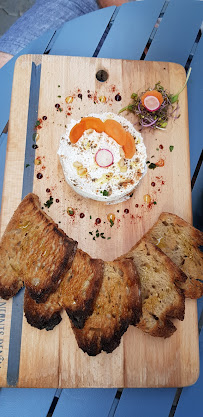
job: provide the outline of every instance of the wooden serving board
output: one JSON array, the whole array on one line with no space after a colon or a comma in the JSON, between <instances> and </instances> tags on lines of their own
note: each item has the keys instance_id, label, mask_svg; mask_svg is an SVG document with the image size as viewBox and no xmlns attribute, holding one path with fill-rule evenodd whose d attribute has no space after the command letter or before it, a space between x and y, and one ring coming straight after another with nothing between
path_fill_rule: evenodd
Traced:
<instances>
[{"instance_id":1,"label":"wooden serving board","mask_svg":"<svg viewBox=\"0 0 203 417\"><path fill-rule=\"evenodd\" d=\"M42 163L34 166L33 190L40 198L42 206L52 196L54 201L50 208L45 210L69 236L78 241L78 246L94 257L100 257L106 260L112 260L128 251L154 223L162 211L168 211L176 214L188 221L192 222L190 177L187 93L186 88L180 96L180 117L175 122L170 121L165 131L159 130L154 131L144 130L143 136L147 149L148 159L152 162L164 159L164 167L149 169L131 199L117 205L109 205L85 199L75 194L65 182L57 153L60 138L71 118L77 119L92 112L99 113L110 111L117 113L121 108L129 103L132 92L143 91L158 81L172 93L176 93L185 82L185 72L183 67L172 63L112 60L108 59L25 55L18 59L15 67L9 125L8 143L1 217L1 235L21 200L23 184L23 176L29 175L30 166L24 169L28 112L32 63L41 64L41 75L38 114L35 119L47 116L37 131L39 135L35 157L40 159ZM19 373L16 384L20 387L166 387L191 385L197 380L199 369L197 315L196 300L187 300L184 322L174 321L178 330L168 339L154 338L131 326L122 338L120 345L112 354L102 353L95 357L90 357L79 349L73 335L67 315L63 312L63 320L53 331L39 330L31 327L23 317L19 364ZM7 386L7 375L9 360L12 371L11 350L15 350L15 328L10 339L10 329L12 314L12 300L6 301L0 300L1 317L0 330L0 386ZM108 72L108 78L106 82L97 81L95 74L102 69ZM110 213L115 213L115 225L111 228L106 216ZM93 238L97 229L110 239ZM151 201L157 204L147 204L143 197L147 194L151 195ZM67 213L67 207L73 207L75 214L71 218ZM134 123L136 118L127 112L124 116ZM73 97L73 102L68 105L64 99L69 96ZM106 103L100 102L99 96L106 96ZM95 218L101 218L101 224L95 225ZM122 101L116 101L115 96L119 93ZM41 179L36 178L38 173L44 174ZM61 111L56 109L55 104L60 104ZM169 151L169 146L174 146L173 152ZM80 213L84 213L86 217L80 218ZM129 209L128 215L123 211ZM82 99L77 95L82 93Z\"/></svg>"}]
</instances>

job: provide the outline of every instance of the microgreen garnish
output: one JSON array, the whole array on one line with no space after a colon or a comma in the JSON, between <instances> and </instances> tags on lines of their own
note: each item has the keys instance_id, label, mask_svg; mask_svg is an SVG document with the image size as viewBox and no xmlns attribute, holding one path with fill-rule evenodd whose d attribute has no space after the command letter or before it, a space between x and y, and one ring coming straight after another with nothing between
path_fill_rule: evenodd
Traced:
<instances>
[{"instance_id":1,"label":"microgreen garnish","mask_svg":"<svg viewBox=\"0 0 203 417\"><path fill-rule=\"evenodd\" d=\"M133 112L138 118L141 128L148 127L161 129L165 129L168 123L168 121L171 117L174 121L180 116L179 111L179 106L178 102L180 93L182 92L186 85L189 78L191 71L191 67L188 72L186 80L182 88L177 94L173 95L168 92L161 84L159 80L153 88L149 88L144 92L139 95L135 93L131 94L132 103L121 109L119 112L128 111ZM159 109L152 111L148 110L143 104L141 98L146 92L151 92L149 91L155 90L162 95L163 100L160 105Z\"/></svg>"},{"instance_id":2,"label":"microgreen garnish","mask_svg":"<svg viewBox=\"0 0 203 417\"><path fill-rule=\"evenodd\" d=\"M50 196L49 200L45 201L47 202L45 203L44 204L45 207L50 208L50 207L53 203L53 198L54 197Z\"/></svg>"},{"instance_id":3,"label":"microgreen garnish","mask_svg":"<svg viewBox=\"0 0 203 417\"><path fill-rule=\"evenodd\" d=\"M187 83L190 76L191 70L192 68L190 67L188 71L188 72L185 83L184 84L180 91L176 94L172 96L171 97L171 103L174 103L178 101L180 93L183 91Z\"/></svg>"},{"instance_id":4,"label":"microgreen garnish","mask_svg":"<svg viewBox=\"0 0 203 417\"><path fill-rule=\"evenodd\" d=\"M156 164L152 163L150 163L148 167L150 169L154 169L158 166Z\"/></svg>"},{"instance_id":5,"label":"microgreen garnish","mask_svg":"<svg viewBox=\"0 0 203 417\"><path fill-rule=\"evenodd\" d=\"M104 190L103 192L103 196L108 196L108 194L109 194L107 190Z\"/></svg>"},{"instance_id":6,"label":"microgreen garnish","mask_svg":"<svg viewBox=\"0 0 203 417\"><path fill-rule=\"evenodd\" d=\"M174 146L170 145L169 148L170 152L172 152L174 148Z\"/></svg>"},{"instance_id":7,"label":"microgreen garnish","mask_svg":"<svg viewBox=\"0 0 203 417\"><path fill-rule=\"evenodd\" d=\"M110 220L110 226L111 228L114 224L113 220L111 218Z\"/></svg>"}]
</instances>

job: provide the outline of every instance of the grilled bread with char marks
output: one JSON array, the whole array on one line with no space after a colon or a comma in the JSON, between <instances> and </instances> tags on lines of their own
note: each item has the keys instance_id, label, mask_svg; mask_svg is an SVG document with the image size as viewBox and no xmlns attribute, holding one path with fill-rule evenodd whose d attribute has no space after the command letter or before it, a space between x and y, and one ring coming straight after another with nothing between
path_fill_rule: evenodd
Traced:
<instances>
[{"instance_id":1,"label":"grilled bread with char marks","mask_svg":"<svg viewBox=\"0 0 203 417\"><path fill-rule=\"evenodd\" d=\"M38 196L30 192L22 201L14 213L2 237L0 244L0 297L7 299L15 295L23 285L25 285L31 297L39 302L43 302L48 298L49 294L55 291L60 283L65 272L71 265L74 258L77 246L77 242L69 238L55 223L41 208Z\"/></svg>"},{"instance_id":2,"label":"grilled bread with char marks","mask_svg":"<svg viewBox=\"0 0 203 417\"><path fill-rule=\"evenodd\" d=\"M103 281L98 295L96 299L92 315L88 317L83 328L79 329L72 325L73 330L79 347L90 356L94 356L100 353L102 350L108 353L112 352L119 345L122 336L130 324L135 325L138 323L141 315L141 304L140 281L134 263L131 259L124 259L111 262L104 262Z\"/></svg>"},{"instance_id":3,"label":"grilled bread with char marks","mask_svg":"<svg viewBox=\"0 0 203 417\"><path fill-rule=\"evenodd\" d=\"M203 245L203 233L195 228L183 219L174 214L168 213L162 213L158 220L145 236L148 239L157 246L186 274L187 278L185 282L180 284L180 286L184 291L185 297L192 298L200 298L203 294L203 254L197 247Z\"/></svg>"},{"instance_id":4,"label":"grilled bread with char marks","mask_svg":"<svg viewBox=\"0 0 203 417\"><path fill-rule=\"evenodd\" d=\"M176 329L175 325L171 322L170 318L175 318L180 320L184 320L185 302L185 298L182 290L177 285L184 282L186 278L185 274L161 251L144 236L124 257L133 259L140 278L142 299L142 316L137 326L137 327L153 336L164 337L168 337L172 335Z\"/></svg>"},{"instance_id":5,"label":"grilled bread with char marks","mask_svg":"<svg viewBox=\"0 0 203 417\"><path fill-rule=\"evenodd\" d=\"M92 314L94 303L100 289L103 277L103 268L104 262L99 259L93 259L86 253L79 249L78 249L72 264L71 268L67 270L60 285L54 293L50 294L49 298L43 303L38 303L30 297L28 291L25 291L24 300L24 311L28 322L33 326L42 329L50 330L56 326L61 320L60 312L65 309L68 315L77 328L83 327L88 316Z\"/></svg>"}]
</instances>

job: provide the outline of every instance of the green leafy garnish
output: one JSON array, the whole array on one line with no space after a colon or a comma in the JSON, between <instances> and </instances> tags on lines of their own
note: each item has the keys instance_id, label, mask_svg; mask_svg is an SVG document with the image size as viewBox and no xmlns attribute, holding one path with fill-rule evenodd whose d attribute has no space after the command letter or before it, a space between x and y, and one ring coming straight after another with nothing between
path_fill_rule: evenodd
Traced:
<instances>
[{"instance_id":1,"label":"green leafy garnish","mask_svg":"<svg viewBox=\"0 0 203 417\"><path fill-rule=\"evenodd\" d=\"M155 205L158 203L155 201L152 203Z\"/></svg>"},{"instance_id":2,"label":"green leafy garnish","mask_svg":"<svg viewBox=\"0 0 203 417\"><path fill-rule=\"evenodd\" d=\"M111 228L114 224L113 220L111 218L110 220L110 226Z\"/></svg>"},{"instance_id":3,"label":"green leafy garnish","mask_svg":"<svg viewBox=\"0 0 203 417\"><path fill-rule=\"evenodd\" d=\"M30 164L26 164L25 168L26 166L26 168L30 166Z\"/></svg>"},{"instance_id":4,"label":"green leafy garnish","mask_svg":"<svg viewBox=\"0 0 203 417\"><path fill-rule=\"evenodd\" d=\"M171 103L174 103L178 101L180 93L183 91L187 83L190 76L190 75L192 68L190 67L188 71L188 72L185 83L184 84L180 91L176 94L172 96L171 97Z\"/></svg>"},{"instance_id":5,"label":"green leafy garnish","mask_svg":"<svg viewBox=\"0 0 203 417\"><path fill-rule=\"evenodd\" d=\"M103 196L108 196L108 194L109 194L107 190L104 190L103 192Z\"/></svg>"},{"instance_id":6,"label":"green leafy garnish","mask_svg":"<svg viewBox=\"0 0 203 417\"><path fill-rule=\"evenodd\" d=\"M40 121L38 119L35 124L35 126L39 126L40 125Z\"/></svg>"},{"instance_id":7,"label":"green leafy garnish","mask_svg":"<svg viewBox=\"0 0 203 417\"><path fill-rule=\"evenodd\" d=\"M170 152L172 152L174 148L174 146L170 145L169 148Z\"/></svg>"},{"instance_id":8,"label":"green leafy garnish","mask_svg":"<svg viewBox=\"0 0 203 417\"><path fill-rule=\"evenodd\" d=\"M45 203L44 204L45 207L50 208L50 207L53 203L53 198L54 197L50 196L49 200L45 201L47 202Z\"/></svg>"},{"instance_id":9,"label":"green leafy garnish","mask_svg":"<svg viewBox=\"0 0 203 417\"><path fill-rule=\"evenodd\" d=\"M150 169L154 169L158 166L157 165L153 163L149 163L151 164L147 167Z\"/></svg>"}]
</instances>

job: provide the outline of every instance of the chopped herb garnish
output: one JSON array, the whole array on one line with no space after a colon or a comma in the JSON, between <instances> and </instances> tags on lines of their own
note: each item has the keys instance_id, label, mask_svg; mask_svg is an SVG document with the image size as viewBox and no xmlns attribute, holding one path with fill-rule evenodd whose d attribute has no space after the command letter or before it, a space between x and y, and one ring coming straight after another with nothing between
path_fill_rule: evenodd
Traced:
<instances>
[{"instance_id":1,"label":"chopped herb garnish","mask_svg":"<svg viewBox=\"0 0 203 417\"><path fill-rule=\"evenodd\" d=\"M56 96L59 98L61 98L61 95Z\"/></svg>"},{"instance_id":2,"label":"chopped herb garnish","mask_svg":"<svg viewBox=\"0 0 203 417\"><path fill-rule=\"evenodd\" d=\"M105 236L101 236L101 238L106 239L106 237Z\"/></svg>"},{"instance_id":3,"label":"chopped herb garnish","mask_svg":"<svg viewBox=\"0 0 203 417\"><path fill-rule=\"evenodd\" d=\"M60 87L60 85L57 86Z\"/></svg>"},{"instance_id":4,"label":"chopped herb garnish","mask_svg":"<svg viewBox=\"0 0 203 417\"><path fill-rule=\"evenodd\" d=\"M172 152L174 148L174 146L170 145L169 148L170 152Z\"/></svg>"},{"instance_id":5,"label":"chopped herb garnish","mask_svg":"<svg viewBox=\"0 0 203 417\"><path fill-rule=\"evenodd\" d=\"M97 239L99 237L99 233L97 231L96 235Z\"/></svg>"},{"instance_id":6,"label":"chopped herb garnish","mask_svg":"<svg viewBox=\"0 0 203 417\"><path fill-rule=\"evenodd\" d=\"M156 148L157 151L159 151L159 148Z\"/></svg>"},{"instance_id":7,"label":"chopped herb garnish","mask_svg":"<svg viewBox=\"0 0 203 417\"><path fill-rule=\"evenodd\" d=\"M92 216L90 214L90 219L92 219Z\"/></svg>"},{"instance_id":8,"label":"chopped herb garnish","mask_svg":"<svg viewBox=\"0 0 203 417\"><path fill-rule=\"evenodd\" d=\"M89 232L90 235L93 235L93 232Z\"/></svg>"},{"instance_id":9,"label":"chopped herb garnish","mask_svg":"<svg viewBox=\"0 0 203 417\"><path fill-rule=\"evenodd\" d=\"M63 111L63 110L60 106L58 110L61 112Z\"/></svg>"},{"instance_id":10,"label":"chopped herb garnish","mask_svg":"<svg viewBox=\"0 0 203 417\"><path fill-rule=\"evenodd\" d=\"M38 119L35 124L35 126L39 126L40 125L40 121Z\"/></svg>"},{"instance_id":11,"label":"chopped herb garnish","mask_svg":"<svg viewBox=\"0 0 203 417\"><path fill-rule=\"evenodd\" d=\"M111 228L114 224L113 220L111 218L110 220L110 226Z\"/></svg>"},{"instance_id":12,"label":"chopped herb garnish","mask_svg":"<svg viewBox=\"0 0 203 417\"><path fill-rule=\"evenodd\" d=\"M146 164L150 164L150 161L147 161Z\"/></svg>"},{"instance_id":13,"label":"chopped herb garnish","mask_svg":"<svg viewBox=\"0 0 203 417\"><path fill-rule=\"evenodd\" d=\"M53 198L54 197L50 196L49 200L46 201L46 203L44 203L44 206L48 208L53 204Z\"/></svg>"},{"instance_id":14,"label":"chopped herb garnish","mask_svg":"<svg viewBox=\"0 0 203 417\"><path fill-rule=\"evenodd\" d=\"M104 190L103 192L103 196L108 196L108 194L109 194L107 190Z\"/></svg>"},{"instance_id":15,"label":"chopped herb garnish","mask_svg":"<svg viewBox=\"0 0 203 417\"><path fill-rule=\"evenodd\" d=\"M94 236L93 239L94 240L96 240Z\"/></svg>"},{"instance_id":16,"label":"chopped herb garnish","mask_svg":"<svg viewBox=\"0 0 203 417\"><path fill-rule=\"evenodd\" d=\"M25 168L26 166L26 168L30 166L30 164L26 164Z\"/></svg>"},{"instance_id":17,"label":"chopped herb garnish","mask_svg":"<svg viewBox=\"0 0 203 417\"><path fill-rule=\"evenodd\" d=\"M107 240L111 239L111 237L108 237Z\"/></svg>"},{"instance_id":18,"label":"chopped herb garnish","mask_svg":"<svg viewBox=\"0 0 203 417\"><path fill-rule=\"evenodd\" d=\"M149 163L151 164L147 167L150 169L154 169L158 166L157 165L153 163Z\"/></svg>"},{"instance_id":19,"label":"chopped herb garnish","mask_svg":"<svg viewBox=\"0 0 203 417\"><path fill-rule=\"evenodd\" d=\"M152 203L155 205L158 203L155 201Z\"/></svg>"}]
</instances>

